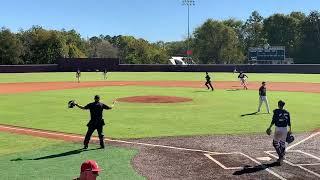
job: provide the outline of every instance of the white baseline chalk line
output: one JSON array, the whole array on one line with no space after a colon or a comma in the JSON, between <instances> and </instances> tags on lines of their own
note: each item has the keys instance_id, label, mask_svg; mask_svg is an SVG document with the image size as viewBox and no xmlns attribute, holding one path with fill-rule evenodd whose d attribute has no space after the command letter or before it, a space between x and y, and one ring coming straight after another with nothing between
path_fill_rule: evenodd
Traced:
<instances>
[{"instance_id":1,"label":"white baseline chalk line","mask_svg":"<svg viewBox=\"0 0 320 180\"><path fill-rule=\"evenodd\" d=\"M226 170L238 170L243 168L241 167L228 167L224 166L224 165L214 158L209 154L204 154L206 157L213 161L221 167Z\"/></svg>"},{"instance_id":2,"label":"white baseline chalk line","mask_svg":"<svg viewBox=\"0 0 320 180\"><path fill-rule=\"evenodd\" d=\"M266 168L265 170L271 174L277 177L282 180L287 180L285 178L271 170L272 169ZM251 160L259 165L263 165L263 164L251 157L243 153L240 153L245 156Z\"/></svg>"},{"instance_id":3,"label":"white baseline chalk line","mask_svg":"<svg viewBox=\"0 0 320 180\"><path fill-rule=\"evenodd\" d=\"M284 162L292 166L301 168L302 169L320 178L320 174L319 174L308 169L300 165L297 165L290 162L286 160L284 160ZM279 158L277 156L273 154L269 151L265 151L265 153L269 154L269 155L274 157L275 158Z\"/></svg>"},{"instance_id":4,"label":"white baseline chalk line","mask_svg":"<svg viewBox=\"0 0 320 180\"><path fill-rule=\"evenodd\" d=\"M121 140L109 139L105 138L105 141L122 143L126 144L130 144L146 146L154 147L158 147L170 149L180 150L185 151L198 152L202 153L219 154L224 154L226 153L208 151L204 150L187 148L177 147L165 145L161 145L146 143L134 142ZM55 135L80 139L83 139L83 136L77 135L65 134L57 132L49 132L38 130L26 129L13 127L9 127L0 125L1 128L15 130L21 130L27 132L36 132L40 134ZM94 137L91 139L98 140L98 138L96 137Z\"/></svg>"},{"instance_id":5,"label":"white baseline chalk line","mask_svg":"<svg viewBox=\"0 0 320 180\"><path fill-rule=\"evenodd\" d=\"M226 170L236 170L243 169L243 167L227 167L225 166L217 160L212 157L211 155L216 155L218 154L204 154L206 157L213 161L221 167ZM223 155L238 154L242 155L259 165L263 165L263 164L251 157L241 152L235 152L231 153L227 153L219 154L219 155ZM282 180L286 180L285 178L271 170L272 169L266 168L265 170L269 173Z\"/></svg>"},{"instance_id":6,"label":"white baseline chalk line","mask_svg":"<svg viewBox=\"0 0 320 180\"><path fill-rule=\"evenodd\" d=\"M292 145L287 147L286 149L288 150L291 149L296 146L314 137L315 136L319 135L320 133L320 132L319 132L312 134L306 138Z\"/></svg>"},{"instance_id":7,"label":"white baseline chalk line","mask_svg":"<svg viewBox=\"0 0 320 180\"><path fill-rule=\"evenodd\" d=\"M320 161L320 158L312 154L305 152L301 150L296 150L299 152L303 154L305 154L311 157Z\"/></svg>"}]
</instances>

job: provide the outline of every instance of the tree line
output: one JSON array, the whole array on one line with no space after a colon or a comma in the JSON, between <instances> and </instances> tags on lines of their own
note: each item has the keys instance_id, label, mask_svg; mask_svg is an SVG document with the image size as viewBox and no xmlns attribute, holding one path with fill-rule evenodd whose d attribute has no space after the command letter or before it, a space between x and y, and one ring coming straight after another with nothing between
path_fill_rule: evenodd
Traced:
<instances>
[{"instance_id":1,"label":"tree line","mask_svg":"<svg viewBox=\"0 0 320 180\"><path fill-rule=\"evenodd\" d=\"M268 17L264 18L255 10L246 21L241 21L233 18L225 20L220 20L208 19L193 31L191 38L180 41L168 42L160 41L153 43L141 38L136 38L132 36L119 36L100 35L84 39L76 30L48 30L38 26L34 26L27 30L21 30L16 33L11 32L9 28L1 28L0 33L0 64L48 64L55 63L57 58L120 58L121 63L134 64L166 64L171 56L186 56L187 47L188 41L193 52L191 56L196 63L205 64L223 64L246 63L246 56L249 47L262 47L266 44L273 46L286 46L286 56L294 59L295 63L320 63L320 11L312 11L307 15L301 12L293 12L289 14L274 14Z\"/></svg>"}]
</instances>

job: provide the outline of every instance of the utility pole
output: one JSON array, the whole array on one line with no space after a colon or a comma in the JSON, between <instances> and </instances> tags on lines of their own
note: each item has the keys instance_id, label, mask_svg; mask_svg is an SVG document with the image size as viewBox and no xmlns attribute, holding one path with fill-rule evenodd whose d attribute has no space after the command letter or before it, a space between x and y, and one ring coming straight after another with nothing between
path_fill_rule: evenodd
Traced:
<instances>
[{"instance_id":1,"label":"utility pole","mask_svg":"<svg viewBox=\"0 0 320 180\"><path fill-rule=\"evenodd\" d=\"M190 47L190 6L194 6L195 4L195 0L184 0L182 1L183 5L183 6L187 6L187 19L188 19L187 23L188 27L187 26L188 30L187 46L187 52L186 50L187 56L187 60L190 61L190 52L191 54Z\"/></svg>"}]
</instances>

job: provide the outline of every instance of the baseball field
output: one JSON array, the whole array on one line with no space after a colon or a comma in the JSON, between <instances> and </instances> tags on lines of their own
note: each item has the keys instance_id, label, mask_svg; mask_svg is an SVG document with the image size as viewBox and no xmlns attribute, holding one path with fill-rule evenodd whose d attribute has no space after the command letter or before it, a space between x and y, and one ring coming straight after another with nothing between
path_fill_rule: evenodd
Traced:
<instances>
[{"instance_id":1,"label":"baseball field","mask_svg":"<svg viewBox=\"0 0 320 180\"><path fill-rule=\"evenodd\" d=\"M320 75L300 74L248 74L248 90L243 90L237 78L238 74L228 73L210 73L215 91L208 91L204 85L204 73L175 73L147 72L143 73L109 72L105 81L101 72L81 73L81 83L76 82L75 73L34 73L0 74L0 107L1 111L0 126L0 179L33 179L37 180L50 179L71 179L78 176L81 163L88 159L95 159L103 170L100 175L100 179L263 179L320 179L320 113L319 109L320 95ZM267 114L264 104L261 113L256 113L258 105L258 89L262 81L267 81L267 95L271 109L276 109L278 100L286 101L286 108L290 113L295 141L288 145L286 161L281 167L273 164L277 157L272 146L272 137L264 133L272 118L272 114ZM87 151L81 150L83 137L87 129L86 124L89 119L89 112L75 108L67 108L67 102L72 99L83 106L92 101L95 94L101 95L101 101L110 105L114 100L118 101L112 110L104 112L106 144L106 150L98 149L97 137L93 138ZM185 102L177 102L181 97L190 100ZM134 101L128 102L122 99L133 97Z\"/></svg>"}]
</instances>

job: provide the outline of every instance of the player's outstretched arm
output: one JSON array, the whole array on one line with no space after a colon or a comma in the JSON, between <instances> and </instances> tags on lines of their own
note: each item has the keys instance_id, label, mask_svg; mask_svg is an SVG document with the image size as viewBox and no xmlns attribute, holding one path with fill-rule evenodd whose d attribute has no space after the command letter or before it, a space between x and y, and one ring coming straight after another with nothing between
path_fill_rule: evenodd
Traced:
<instances>
[{"instance_id":1,"label":"player's outstretched arm","mask_svg":"<svg viewBox=\"0 0 320 180\"><path fill-rule=\"evenodd\" d=\"M108 110L113 109L113 108L115 105L117 101L113 101L112 105L110 106L103 104L103 109Z\"/></svg>"},{"instance_id":2,"label":"player's outstretched arm","mask_svg":"<svg viewBox=\"0 0 320 180\"><path fill-rule=\"evenodd\" d=\"M75 102L75 106L76 106L81 109L86 110L86 108L76 103Z\"/></svg>"},{"instance_id":3,"label":"player's outstretched arm","mask_svg":"<svg viewBox=\"0 0 320 180\"><path fill-rule=\"evenodd\" d=\"M110 106L113 108L117 102L118 101L113 101L112 105Z\"/></svg>"}]
</instances>

